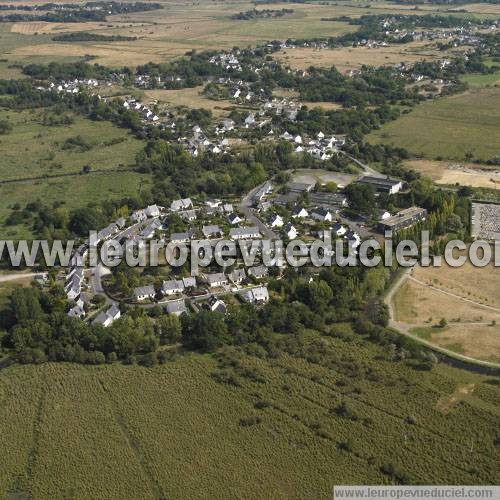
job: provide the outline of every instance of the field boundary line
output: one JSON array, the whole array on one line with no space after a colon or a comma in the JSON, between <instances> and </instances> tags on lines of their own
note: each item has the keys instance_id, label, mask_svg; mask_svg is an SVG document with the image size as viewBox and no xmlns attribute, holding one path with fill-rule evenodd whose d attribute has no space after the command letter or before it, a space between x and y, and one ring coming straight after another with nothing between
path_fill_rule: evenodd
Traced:
<instances>
[{"instance_id":1,"label":"field boundary line","mask_svg":"<svg viewBox=\"0 0 500 500\"><path fill-rule=\"evenodd\" d=\"M486 361L460 354L442 347L436 345L409 332L408 328L403 323L395 321L393 298L396 293L409 277L413 267L409 268L391 284L384 299L384 301L388 308L390 317L389 323L389 327L395 331L449 358L466 363L486 368L491 368L495 370L500 370L500 363Z\"/></svg>"}]
</instances>

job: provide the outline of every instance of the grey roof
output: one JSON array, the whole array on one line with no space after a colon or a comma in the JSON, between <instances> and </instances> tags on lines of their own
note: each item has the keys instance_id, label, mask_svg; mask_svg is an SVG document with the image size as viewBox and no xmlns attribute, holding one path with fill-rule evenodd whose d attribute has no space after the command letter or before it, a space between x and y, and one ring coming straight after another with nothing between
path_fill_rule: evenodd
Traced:
<instances>
[{"instance_id":1,"label":"grey roof","mask_svg":"<svg viewBox=\"0 0 500 500\"><path fill-rule=\"evenodd\" d=\"M260 234L258 228L254 226L251 227L235 228L234 228L230 230L229 236L250 236L256 234Z\"/></svg>"},{"instance_id":2,"label":"grey roof","mask_svg":"<svg viewBox=\"0 0 500 500\"><path fill-rule=\"evenodd\" d=\"M248 268L248 274L251 276L258 277L267 276L268 274L268 270L266 266L262 265L258 266L256 266Z\"/></svg>"},{"instance_id":3,"label":"grey roof","mask_svg":"<svg viewBox=\"0 0 500 500\"><path fill-rule=\"evenodd\" d=\"M223 234L219 226L217 225L206 225L208 226L203 226L202 231L205 237L209 237L213 235Z\"/></svg>"},{"instance_id":4,"label":"grey roof","mask_svg":"<svg viewBox=\"0 0 500 500\"><path fill-rule=\"evenodd\" d=\"M163 281L162 288L162 289L166 291L173 290L184 290L184 282L181 280L165 280L167 281Z\"/></svg>"},{"instance_id":5,"label":"grey roof","mask_svg":"<svg viewBox=\"0 0 500 500\"><path fill-rule=\"evenodd\" d=\"M186 288L189 287L196 287L196 277L192 276L191 277L187 277L182 279L183 283Z\"/></svg>"},{"instance_id":6,"label":"grey roof","mask_svg":"<svg viewBox=\"0 0 500 500\"><path fill-rule=\"evenodd\" d=\"M171 239L172 241L176 240L177 241L181 241L187 239L189 240L191 237L191 233L189 232L184 232L182 233L172 233L171 235Z\"/></svg>"},{"instance_id":7,"label":"grey roof","mask_svg":"<svg viewBox=\"0 0 500 500\"><path fill-rule=\"evenodd\" d=\"M234 282L244 279L246 276L246 274L245 269L235 269L230 273L229 273L228 277Z\"/></svg>"},{"instance_id":8,"label":"grey roof","mask_svg":"<svg viewBox=\"0 0 500 500\"><path fill-rule=\"evenodd\" d=\"M147 296L155 294L155 290L153 285L146 285L148 286L138 287L134 289L134 294L137 298L137 296L142 296L147 295Z\"/></svg>"},{"instance_id":9,"label":"grey roof","mask_svg":"<svg viewBox=\"0 0 500 500\"><path fill-rule=\"evenodd\" d=\"M226 276L222 273L214 273L210 274L206 274L206 278L208 283L211 284L219 282L226 282L227 280Z\"/></svg>"},{"instance_id":10,"label":"grey roof","mask_svg":"<svg viewBox=\"0 0 500 500\"><path fill-rule=\"evenodd\" d=\"M178 300L176 301L172 301L168 302L165 306L167 313L179 315L183 313L187 313L187 310L186 305L184 300Z\"/></svg>"}]
</instances>

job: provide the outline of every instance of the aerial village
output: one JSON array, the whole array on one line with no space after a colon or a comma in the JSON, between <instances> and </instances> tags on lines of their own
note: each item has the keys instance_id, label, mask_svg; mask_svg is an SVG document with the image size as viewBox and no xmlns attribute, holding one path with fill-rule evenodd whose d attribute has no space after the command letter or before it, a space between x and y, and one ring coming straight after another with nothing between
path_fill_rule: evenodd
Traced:
<instances>
[{"instance_id":1,"label":"aerial village","mask_svg":"<svg viewBox=\"0 0 500 500\"><path fill-rule=\"evenodd\" d=\"M340 191L328 192L328 184L318 185L311 182L289 182L281 186L268 181L254 189L241 200L201 199L196 201L190 198L173 200L169 207L152 205L120 218L100 230L92 243L97 247L112 239L119 242L123 249L126 242L136 242L139 249L149 240L155 239L176 245L208 244L214 247L217 242L224 239L246 243L264 239L290 241L299 238L307 243L329 234L333 240L340 239L344 245L356 251L363 239L380 236L386 231L396 232L425 219L427 215L426 209L412 207L394 214L382 209L370 223L361 217L345 213L349 206L348 197ZM143 273L138 285L124 290L112 286L114 270L106 268L102 263L90 268L83 265L91 244L88 239L78 247L64 276L66 296L73 304L67 315L108 326L122 314L121 304L149 308L160 305L168 314L181 315L188 312L196 312L203 308L224 314L228 304L248 303L258 307L270 300L267 280L271 275L279 279L286 265L269 268L264 265L260 253L260 263L246 268L240 258L234 266L223 269L216 265L201 269L194 275L183 269L169 270L165 265L166 274L160 285L156 274ZM371 185L378 193L395 194L404 189L403 181L380 176L363 175L353 181L359 185ZM104 298L104 302L94 300L99 295Z\"/></svg>"}]
</instances>

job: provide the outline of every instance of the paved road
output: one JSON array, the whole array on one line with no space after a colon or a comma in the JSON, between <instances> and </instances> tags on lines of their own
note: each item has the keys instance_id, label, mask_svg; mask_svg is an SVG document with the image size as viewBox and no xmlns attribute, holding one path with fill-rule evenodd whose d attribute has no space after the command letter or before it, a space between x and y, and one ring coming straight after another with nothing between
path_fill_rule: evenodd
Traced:
<instances>
[{"instance_id":1,"label":"paved road","mask_svg":"<svg viewBox=\"0 0 500 500\"><path fill-rule=\"evenodd\" d=\"M255 194L264 184L263 183L252 190L243 197L239 205L239 208L244 215L245 215L246 219L259 228L261 234L270 240L275 240L281 238L275 233L260 220L255 214L252 208L253 202L253 198Z\"/></svg>"}]
</instances>

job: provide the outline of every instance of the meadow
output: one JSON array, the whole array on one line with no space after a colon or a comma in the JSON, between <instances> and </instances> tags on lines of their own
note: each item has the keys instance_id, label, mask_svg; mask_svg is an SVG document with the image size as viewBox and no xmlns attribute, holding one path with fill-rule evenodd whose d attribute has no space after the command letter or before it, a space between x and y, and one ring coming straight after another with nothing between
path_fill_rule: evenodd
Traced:
<instances>
[{"instance_id":1,"label":"meadow","mask_svg":"<svg viewBox=\"0 0 500 500\"><path fill-rule=\"evenodd\" d=\"M104 121L93 121L67 112L62 114L70 120L69 124L48 125L47 120L61 120L61 114L52 111L32 109L26 111L0 110L0 120L5 120L13 127L10 133L0 136L0 153L2 160L0 167L0 180L7 180L58 175L81 172L83 167L88 166L93 170L117 169L123 167L132 167L135 163L135 155L143 148L143 143L126 130ZM74 145L71 141L78 138Z\"/></svg>"},{"instance_id":2,"label":"meadow","mask_svg":"<svg viewBox=\"0 0 500 500\"><path fill-rule=\"evenodd\" d=\"M396 293L393 300L396 321L406 324L412 332L439 346L479 359L493 361L500 361L500 287L492 264L478 269L468 262L463 267L455 268L444 265L440 268L426 267L414 267L411 275ZM448 322L446 328L435 328L442 318Z\"/></svg>"},{"instance_id":3,"label":"meadow","mask_svg":"<svg viewBox=\"0 0 500 500\"><path fill-rule=\"evenodd\" d=\"M380 129L371 133L368 137L370 143L383 143L406 148L412 155L429 159L444 159L463 160L467 153L472 153L475 159L486 161L498 154L498 144L500 144L500 94L495 88L482 88L470 90L460 94L428 101L416 107L396 120L383 125Z\"/></svg>"},{"instance_id":4,"label":"meadow","mask_svg":"<svg viewBox=\"0 0 500 500\"><path fill-rule=\"evenodd\" d=\"M0 494L17 493L36 498L293 498L327 498L334 484L387 484L393 482L463 484L496 484L499 479L497 467L499 448L494 446L500 416L498 391L494 385L499 379L465 372L440 364L430 372L416 371L401 362L390 361L386 351L358 339L318 338L311 332L310 339L317 346L305 345L309 360L282 352L271 358L256 350L254 355L227 348L218 358L196 354L182 355L164 365L151 368L115 364L92 367L64 364L48 364L37 366L13 366L0 370L0 416L3 431L0 435ZM471 428L471 418L478 424Z\"/></svg>"},{"instance_id":5,"label":"meadow","mask_svg":"<svg viewBox=\"0 0 500 500\"><path fill-rule=\"evenodd\" d=\"M34 237L31 228L24 225L6 226L5 221L10 214L14 205L19 204L22 208L29 202L38 200L45 204L50 205L57 202L68 209L80 208L93 203L98 204L107 199L118 199L129 196L136 196L142 189L146 190L151 181L150 176L130 171L124 172L97 172L54 179L45 179L0 185L0 231L3 238L14 239L24 239Z\"/></svg>"}]
</instances>

